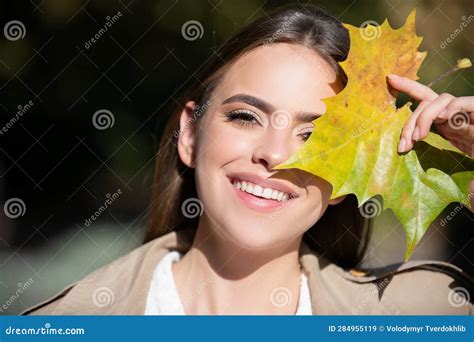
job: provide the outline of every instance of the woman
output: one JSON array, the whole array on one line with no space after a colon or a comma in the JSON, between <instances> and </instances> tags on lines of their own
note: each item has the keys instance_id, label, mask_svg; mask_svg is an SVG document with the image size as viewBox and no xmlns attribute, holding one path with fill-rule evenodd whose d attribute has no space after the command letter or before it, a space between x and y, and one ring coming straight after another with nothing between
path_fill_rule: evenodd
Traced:
<instances>
[{"instance_id":1,"label":"woman","mask_svg":"<svg viewBox=\"0 0 474 342\"><path fill-rule=\"evenodd\" d=\"M297 169L272 171L273 167L283 162L307 140L314 127L312 121L325 113L324 98L334 96L345 86L346 78L338 63L346 58L349 48L349 34L338 20L316 6L283 8L249 25L222 46L201 76L183 97L179 107L170 118L157 154L155 180L146 244L70 286L52 298L25 312L29 314L248 314L306 315L317 314L469 314L472 307L468 300L460 304L458 299L468 299L473 281L458 268L447 263L414 261L364 273L349 270L358 266L362 260L372 223L360 215L355 198L349 195L329 200L333 188L325 180ZM388 79L391 86L410 95L421 102L404 128L399 149L401 153L413 147L413 142L426 136L434 119L439 131L455 145L472 155L472 135L450 129L446 119L435 118L442 112L450 115L460 110L474 112L473 97L458 98L448 95L439 96L430 89L414 81L391 75Z\"/></svg>"}]
</instances>

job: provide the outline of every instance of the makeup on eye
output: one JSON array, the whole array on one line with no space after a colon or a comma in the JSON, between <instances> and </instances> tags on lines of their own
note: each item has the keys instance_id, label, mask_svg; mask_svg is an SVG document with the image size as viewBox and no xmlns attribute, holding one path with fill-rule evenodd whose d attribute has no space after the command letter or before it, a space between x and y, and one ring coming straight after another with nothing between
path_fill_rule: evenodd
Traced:
<instances>
[{"instance_id":1,"label":"makeup on eye","mask_svg":"<svg viewBox=\"0 0 474 342\"><path fill-rule=\"evenodd\" d=\"M262 112L270 115L278 110L278 108L269 102L255 96L247 94L236 94L224 100L221 105L234 104L246 104L252 107L257 109ZM292 121L300 123L301 122L311 122L320 117L321 114L314 112L299 111L292 117Z\"/></svg>"},{"instance_id":2,"label":"makeup on eye","mask_svg":"<svg viewBox=\"0 0 474 342\"><path fill-rule=\"evenodd\" d=\"M240 127L249 129L256 126L265 126L267 118L266 116L262 119L260 115L251 110L243 108L237 108L239 109L227 110L223 110L226 122L238 125ZM277 111L276 106L262 99L252 95L240 93L229 97L222 102L222 106L227 107L231 105L251 106L266 114L268 116L270 116ZM314 112L307 112L301 111L296 113L291 119L293 122L302 123L311 123L322 115ZM303 142L307 141L312 132L314 125L302 129L306 132L300 132L296 134Z\"/></svg>"},{"instance_id":3,"label":"makeup on eye","mask_svg":"<svg viewBox=\"0 0 474 342\"><path fill-rule=\"evenodd\" d=\"M301 137L303 141L307 141L309 138L312 132L312 128L311 131L304 132L300 133L296 136Z\"/></svg>"},{"instance_id":4,"label":"makeup on eye","mask_svg":"<svg viewBox=\"0 0 474 342\"><path fill-rule=\"evenodd\" d=\"M225 122L232 122L237 124L241 126L246 126L251 125L249 126L258 125L263 126L256 114L248 110L242 109L239 109L224 113L224 114L226 118Z\"/></svg>"},{"instance_id":5,"label":"makeup on eye","mask_svg":"<svg viewBox=\"0 0 474 342\"><path fill-rule=\"evenodd\" d=\"M241 127L249 127L257 125L264 126L260 121L257 114L249 110L245 109L238 109L230 111L224 113L225 118L225 122L230 122L238 125ZM309 137L313 130L314 126L303 128L303 132L296 134L302 141L306 141Z\"/></svg>"}]
</instances>

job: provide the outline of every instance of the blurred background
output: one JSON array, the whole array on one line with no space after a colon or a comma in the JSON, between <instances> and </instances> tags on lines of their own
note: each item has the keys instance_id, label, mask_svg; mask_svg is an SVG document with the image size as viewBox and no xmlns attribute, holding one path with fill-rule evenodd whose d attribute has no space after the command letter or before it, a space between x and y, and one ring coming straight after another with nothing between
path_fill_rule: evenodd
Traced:
<instances>
[{"instance_id":1,"label":"blurred background","mask_svg":"<svg viewBox=\"0 0 474 342\"><path fill-rule=\"evenodd\" d=\"M141 244L149 201L155 153L163 125L180 95L205 61L226 39L247 23L268 13L271 9L295 1L238 0L167 1L113 0L2 0L0 7L0 204L0 314L14 314L54 294L70 283L82 278L97 268L125 254ZM411 10L417 7L417 33L424 37L421 49L429 52L419 72L421 82L427 83L454 66L457 59L464 57L474 59L474 1L413 1L387 0L377 1L333 0L327 1L307 1L324 8L344 22L359 26L368 19L381 23L386 18L396 27L400 27ZM413 255L413 259L432 259L450 261L473 275L473 237L474 215L458 204L452 204L434 222ZM378 217L365 265L372 267L403 260L405 236L402 228L389 210ZM474 95L474 74L471 68L446 78L434 87L437 92L449 92L459 96ZM202 26L201 34L192 39L182 34L183 25L192 19ZM17 211L5 212L7 205ZM18 289L27 287L19 296Z\"/></svg>"}]
</instances>

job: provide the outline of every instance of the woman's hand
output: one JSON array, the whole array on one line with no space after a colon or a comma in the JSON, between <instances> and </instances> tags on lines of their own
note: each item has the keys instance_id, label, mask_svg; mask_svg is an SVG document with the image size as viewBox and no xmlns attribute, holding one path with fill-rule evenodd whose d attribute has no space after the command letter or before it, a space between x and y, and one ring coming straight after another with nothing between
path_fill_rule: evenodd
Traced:
<instances>
[{"instance_id":1,"label":"woman's hand","mask_svg":"<svg viewBox=\"0 0 474 342\"><path fill-rule=\"evenodd\" d=\"M420 101L418 106L408 120L402 132L398 149L400 153L408 151L413 147L415 141L425 138L428 134L433 121L435 123L437 132L455 146L469 156L474 157L474 96L460 97L455 97L446 93L439 95L430 88L415 81L402 77L394 75L388 75L389 84L395 89L403 92L409 95L414 99Z\"/></svg>"},{"instance_id":2,"label":"woman's hand","mask_svg":"<svg viewBox=\"0 0 474 342\"><path fill-rule=\"evenodd\" d=\"M398 152L405 152L413 148L415 142L426 137L430 130L432 123L435 124L437 132L456 147L468 155L474 158L474 96L456 97L446 93L439 95L430 88L420 83L407 78L395 75L388 75L389 84L396 90L404 92L414 99L419 101L419 105L412 114L403 128L398 148ZM470 194L471 206L470 210L474 213L474 180L470 182Z\"/></svg>"}]
</instances>

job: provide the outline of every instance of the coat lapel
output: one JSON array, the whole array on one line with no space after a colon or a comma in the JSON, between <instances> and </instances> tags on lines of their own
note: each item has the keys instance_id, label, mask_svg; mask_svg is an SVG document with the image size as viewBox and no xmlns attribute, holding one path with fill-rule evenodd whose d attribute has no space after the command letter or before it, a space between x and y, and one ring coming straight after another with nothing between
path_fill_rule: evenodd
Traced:
<instances>
[{"instance_id":1,"label":"coat lapel","mask_svg":"<svg viewBox=\"0 0 474 342\"><path fill-rule=\"evenodd\" d=\"M153 240L109 264L93 272L82 280L70 285L56 296L65 295L54 309L52 314L63 315L144 315L147 297L153 273L157 264L166 253L171 250L176 250L182 253L186 253L192 245L195 233L194 227L177 231L172 231L163 236ZM320 276L319 256L302 241L301 243L299 260L304 272L307 274L313 314L326 314L330 312L327 301L328 295L323 281Z\"/></svg>"}]
</instances>

